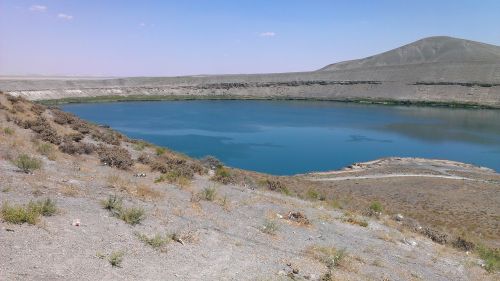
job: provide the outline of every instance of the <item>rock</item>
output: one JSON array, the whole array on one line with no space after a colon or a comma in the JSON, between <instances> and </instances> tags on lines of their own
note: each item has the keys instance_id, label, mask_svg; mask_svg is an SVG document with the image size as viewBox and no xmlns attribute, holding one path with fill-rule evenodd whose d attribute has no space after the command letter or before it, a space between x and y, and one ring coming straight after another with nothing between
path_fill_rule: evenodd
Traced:
<instances>
[{"instance_id":1,"label":"rock","mask_svg":"<svg viewBox=\"0 0 500 281\"><path fill-rule=\"evenodd\" d=\"M394 216L394 220L398 221L402 221L404 220L404 216L401 214L397 214Z\"/></svg>"},{"instance_id":2,"label":"rock","mask_svg":"<svg viewBox=\"0 0 500 281\"><path fill-rule=\"evenodd\" d=\"M297 268L292 268L292 273L294 274L298 274L299 273L299 269Z\"/></svg>"},{"instance_id":3,"label":"rock","mask_svg":"<svg viewBox=\"0 0 500 281\"><path fill-rule=\"evenodd\" d=\"M286 276L286 272L284 270L280 270L279 272L278 270L278 275L281 276Z\"/></svg>"},{"instance_id":4,"label":"rock","mask_svg":"<svg viewBox=\"0 0 500 281\"><path fill-rule=\"evenodd\" d=\"M409 239L403 238L403 243L407 244L408 245L413 247L417 246L417 242L413 240Z\"/></svg>"}]
</instances>

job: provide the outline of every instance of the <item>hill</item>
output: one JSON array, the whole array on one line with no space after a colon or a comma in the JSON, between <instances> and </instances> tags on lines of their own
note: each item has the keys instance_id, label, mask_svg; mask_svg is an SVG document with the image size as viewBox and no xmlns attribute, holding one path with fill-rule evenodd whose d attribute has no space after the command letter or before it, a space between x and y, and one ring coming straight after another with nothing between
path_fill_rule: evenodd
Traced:
<instances>
[{"instance_id":1,"label":"hill","mask_svg":"<svg viewBox=\"0 0 500 281\"><path fill-rule=\"evenodd\" d=\"M318 71L331 71L390 66L397 66L434 63L446 64L467 63L486 63L484 64L500 63L500 47L498 46L457 38L442 36L425 38L392 50L362 59L348 61L331 64Z\"/></svg>"}]
</instances>

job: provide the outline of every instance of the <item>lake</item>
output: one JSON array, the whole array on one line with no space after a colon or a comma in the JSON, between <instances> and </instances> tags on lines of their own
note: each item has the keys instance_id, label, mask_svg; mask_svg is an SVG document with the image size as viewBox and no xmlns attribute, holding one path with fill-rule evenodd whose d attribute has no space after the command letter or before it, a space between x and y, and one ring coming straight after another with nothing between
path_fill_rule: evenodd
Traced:
<instances>
[{"instance_id":1,"label":"lake","mask_svg":"<svg viewBox=\"0 0 500 281\"><path fill-rule=\"evenodd\" d=\"M434 158L454 160L488 167L500 172L500 110L485 110L367 105L330 102L292 101L197 101L184 101L125 102L63 105L63 109L95 123L106 124L132 138L141 139L199 158L208 155L213 155L229 166L279 175L338 169L355 162L367 161L389 156Z\"/></svg>"}]
</instances>

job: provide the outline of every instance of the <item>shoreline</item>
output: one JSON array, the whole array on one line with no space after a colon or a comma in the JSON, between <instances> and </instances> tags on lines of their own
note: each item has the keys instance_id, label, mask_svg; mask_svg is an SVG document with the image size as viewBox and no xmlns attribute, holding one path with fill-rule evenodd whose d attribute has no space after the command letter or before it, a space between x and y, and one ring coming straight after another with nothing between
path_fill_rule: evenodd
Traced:
<instances>
[{"instance_id":1,"label":"shoreline","mask_svg":"<svg viewBox=\"0 0 500 281\"><path fill-rule=\"evenodd\" d=\"M347 98L324 98L304 97L270 96L255 96L233 95L106 95L102 96L75 97L52 99L45 99L33 101L45 105L56 105L82 103L97 103L120 102L149 101L176 101L199 100L246 100L279 101L319 101L375 105L398 106L409 106L426 107L449 108L474 109L489 109L498 110L500 107L476 103L458 102L423 101L409 100L379 99Z\"/></svg>"}]
</instances>

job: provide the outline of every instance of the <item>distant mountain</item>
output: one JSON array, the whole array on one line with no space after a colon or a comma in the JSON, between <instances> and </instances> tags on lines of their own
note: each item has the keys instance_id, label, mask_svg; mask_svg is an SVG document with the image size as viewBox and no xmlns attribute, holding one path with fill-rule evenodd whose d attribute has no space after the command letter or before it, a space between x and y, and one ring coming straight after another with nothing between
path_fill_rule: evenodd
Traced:
<instances>
[{"instance_id":1,"label":"distant mountain","mask_svg":"<svg viewBox=\"0 0 500 281\"><path fill-rule=\"evenodd\" d=\"M365 68L389 66L396 66L431 63L476 63L480 62L489 63L500 63L500 47L498 46L462 39L444 36L437 36L422 39L395 49L376 55L361 59L347 61L331 64L318 71L328 71L347 70Z\"/></svg>"}]
</instances>

